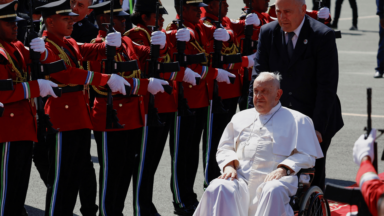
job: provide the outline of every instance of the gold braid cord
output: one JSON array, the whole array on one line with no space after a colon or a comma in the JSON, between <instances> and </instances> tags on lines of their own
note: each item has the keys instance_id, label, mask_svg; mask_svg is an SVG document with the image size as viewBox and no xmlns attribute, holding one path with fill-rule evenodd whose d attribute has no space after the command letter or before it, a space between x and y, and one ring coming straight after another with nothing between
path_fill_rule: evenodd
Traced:
<instances>
[{"instance_id":1,"label":"gold braid cord","mask_svg":"<svg viewBox=\"0 0 384 216\"><path fill-rule=\"evenodd\" d=\"M119 72L118 74L127 79L128 78L139 78L141 77L141 73L140 69L138 70L134 70L131 74L126 76L125 73L127 72ZM97 94L102 95L106 96L107 95L106 88L105 88L102 86L96 86L92 85L92 87ZM124 61L122 56L118 53L116 54L114 58L116 62L122 62ZM91 62L89 61L87 61L87 69L91 71ZM90 43L95 43L96 39L92 39ZM104 42L106 40L103 38L100 39ZM116 95L118 93L112 93L112 95ZM100 64L104 64L101 61ZM105 68L105 66L103 65L104 70ZM104 89L105 91L105 92L103 91ZM125 35L127 32L124 34Z\"/></svg>"},{"instance_id":2,"label":"gold braid cord","mask_svg":"<svg viewBox=\"0 0 384 216\"><path fill-rule=\"evenodd\" d=\"M27 80L28 73L23 71L20 72L15 65L11 57L7 51L6 50L0 42L0 47L4 50L7 56L9 62L12 66L12 71L16 73L16 80L13 80L13 81L15 84L23 82L26 82Z\"/></svg>"},{"instance_id":3,"label":"gold braid cord","mask_svg":"<svg viewBox=\"0 0 384 216\"><path fill-rule=\"evenodd\" d=\"M68 65L72 67L72 65L69 58L62 48L57 45L57 44L50 40L51 39L46 38L45 40L49 43L51 44L58 50L59 54L58 56ZM63 84L58 84L58 87L62 88L63 87L69 86L72 87L77 86L77 84L67 84L69 85ZM80 69L84 69L83 68L79 61ZM49 77L46 77L46 79L49 79Z\"/></svg>"}]
</instances>

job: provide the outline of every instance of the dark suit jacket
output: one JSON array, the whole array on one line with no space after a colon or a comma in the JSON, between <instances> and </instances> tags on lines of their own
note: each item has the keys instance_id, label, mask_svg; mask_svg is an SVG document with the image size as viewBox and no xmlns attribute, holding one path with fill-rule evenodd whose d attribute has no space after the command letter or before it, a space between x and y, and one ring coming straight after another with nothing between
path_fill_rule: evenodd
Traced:
<instances>
[{"instance_id":1,"label":"dark suit jacket","mask_svg":"<svg viewBox=\"0 0 384 216\"><path fill-rule=\"evenodd\" d=\"M73 29L73 33L72 31L71 37L75 39L77 41L75 42L86 43L90 43L91 40L96 38L98 34L98 29L91 23L89 21L87 17L84 18L84 19L74 24Z\"/></svg>"},{"instance_id":2,"label":"dark suit jacket","mask_svg":"<svg viewBox=\"0 0 384 216\"><path fill-rule=\"evenodd\" d=\"M281 86L283 93L281 100L283 106L296 110L312 118L316 130L320 132L323 137L332 138L338 130L342 129L343 123L341 112L341 107L337 92L339 70L338 65L338 54L333 30L321 23L313 19L306 15L305 20L295 47L293 56L291 62L288 58L288 55L285 43L284 34L278 22L272 22L261 27L257 51L250 89L249 105L253 108L253 88L252 84L258 73L263 72L278 72L282 75Z\"/></svg>"}]
</instances>

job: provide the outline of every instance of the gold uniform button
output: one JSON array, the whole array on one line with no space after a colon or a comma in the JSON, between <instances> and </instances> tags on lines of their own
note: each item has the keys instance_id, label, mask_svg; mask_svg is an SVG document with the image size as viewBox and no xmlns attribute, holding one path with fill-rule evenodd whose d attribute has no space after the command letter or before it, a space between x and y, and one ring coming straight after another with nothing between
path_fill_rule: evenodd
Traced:
<instances>
[{"instance_id":1,"label":"gold uniform button","mask_svg":"<svg viewBox=\"0 0 384 216\"><path fill-rule=\"evenodd\" d=\"M189 85L189 88L192 88L192 85Z\"/></svg>"},{"instance_id":2,"label":"gold uniform button","mask_svg":"<svg viewBox=\"0 0 384 216\"><path fill-rule=\"evenodd\" d=\"M70 107L67 105L65 105L65 109L68 109Z\"/></svg>"},{"instance_id":3,"label":"gold uniform button","mask_svg":"<svg viewBox=\"0 0 384 216\"><path fill-rule=\"evenodd\" d=\"M120 104L119 103L119 107L122 107L124 105Z\"/></svg>"},{"instance_id":4,"label":"gold uniform button","mask_svg":"<svg viewBox=\"0 0 384 216\"><path fill-rule=\"evenodd\" d=\"M14 113L10 113L10 117L14 117Z\"/></svg>"}]
</instances>

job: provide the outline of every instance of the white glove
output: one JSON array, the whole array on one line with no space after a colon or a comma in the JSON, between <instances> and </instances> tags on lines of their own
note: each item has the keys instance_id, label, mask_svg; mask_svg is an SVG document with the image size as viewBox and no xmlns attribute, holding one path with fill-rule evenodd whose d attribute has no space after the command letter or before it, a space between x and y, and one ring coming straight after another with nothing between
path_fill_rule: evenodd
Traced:
<instances>
[{"instance_id":1,"label":"white glove","mask_svg":"<svg viewBox=\"0 0 384 216\"><path fill-rule=\"evenodd\" d=\"M52 97L57 98L57 97L52 88L53 87L58 87L58 85L48 80L43 79L39 79L36 81L38 81L40 92L40 96L42 97L46 97L47 95L51 95Z\"/></svg>"},{"instance_id":2,"label":"white glove","mask_svg":"<svg viewBox=\"0 0 384 216\"><path fill-rule=\"evenodd\" d=\"M0 101L0 107L4 107L4 106Z\"/></svg>"},{"instance_id":3,"label":"white glove","mask_svg":"<svg viewBox=\"0 0 384 216\"><path fill-rule=\"evenodd\" d=\"M216 79L219 82L227 82L225 83L230 84L229 76L230 77L234 78L237 77L233 74L227 71L222 69L218 69L218 73Z\"/></svg>"},{"instance_id":4,"label":"white glove","mask_svg":"<svg viewBox=\"0 0 384 216\"><path fill-rule=\"evenodd\" d=\"M258 16L256 14L252 13L246 16L245 24L248 25L252 25L256 26L256 27L260 25L260 20Z\"/></svg>"},{"instance_id":5,"label":"white glove","mask_svg":"<svg viewBox=\"0 0 384 216\"><path fill-rule=\"evenodd\" d=\"M325 7L321 8L318 12L318 15L317 13L318 18L323 19L328 19L330 14L330 12L329 8Z\"/></svg>"},{"instance_id":6,"label":"white glove","mask_svg":"<svg viewBox=\"0 0 384 216\"><path fill-rule=\"evenodd\" d=\"M159 92L162 92L163 94L164 90L163 85L169 85L169 83L167 81L155 78L149 78L148 91L149 92L153 95L155 95Z\"/></svg>"},{"instance_id":7,"label":"white glove","mask_svg":"<svg viewBox=\"0 0 384 216\"><path fill-rule=\"evenodd\" d=\"M374 158L374 144L376 137L376 129L373 129L373 127L367 139L363 139L365 135L361 135L355 143L353 148L353 152L354 162L358 165L360 165L362 158L366 156L370 156L370 157L373 162Z\"/></svg>"},{"instance_id":8,"label":"white glove","mask_svg":"<svg viewBox=\"0 0 384 216\"><path fill-rule=\"evenodd\" d=\"M130 86L129 82L122 77L116 74L112 74L110 78L107 83L110 88L112 92L119 92L124 95L126 95L125 85L126 86Z\"/></svg>"},{"instance_id":9,"label":"white glove","mask_svg":"<svg viewBox=\"0 0 384 216\"><path fill-rule=\"evenodd\" d=\"M119 32L112 32L114 33L110 33L106 36L105 41L105 43L110 46L119 47L121 46L121 33Z\"/></svg>"},{"instance_id":10,"label":"white glove","mask_svg":"<svg viewBox=\"0 0 384 216\"><path fill-rule=\"evenodd\" d=\"M220 28L218 29L216 29L213 36L214 36L214 39L217 40L225 42L229 40L230 38L230 36L226 29Z\"/></svg>"},{"instance_id":11,"label":"white glove","mask_svg":"<svg viewBox=\"0 0 384 216\"><path fill-rule=\"evenodd\" d=\"M178 41L182 41L187 42L190 40L190 31L186 28L182 28L178 30L176 34L176 38Z\"/></svg>"},{"instance_id":12,"label":"white glove","mask_svg":"<svg viewBox=\"0 0 384 216\"><path fill-rule=\"evenodd\" d=\"M188 67L185 69L185 73L183 79L184 82L192 84L194 87L196 84L196 79L194 78L198 77L201 78L201 76L200 75L189 68Z\"/></svg>"},{"instance_id":13,"label":"white glove","mask_svg":"<svg viewBox=\"0 0 384 216\"><path fill-rule=\"evenodd\" d=\"M156 45L160 45L160 49L163 49L165 46L166 40L166 36L164 32L160 31L154 31L156 32L152 32L151 39L151 44Z\"/></svg>"},{"instance_id":14,"label":"white glove","mask_svg":"<svg viewBox=\"0 0 384 216\"><path fill-rule=\"evenodd\" d=\"M43 39L41 38L34 38L30 43L30 47L33 51L41 53L41 54L45 52L45 43Z\"/></svg>"},{"instance_id":15,"label":"white glove","mask_svg":"<svg viewBox=\"0 0 384 216\"><path fill-rule=\"evenodd\" d=\"M254 61L256 54L256 52L251 55L247 56L248 57L249 65L248 63L248 68L254 66Z\"/></svg>"}]
</instances>

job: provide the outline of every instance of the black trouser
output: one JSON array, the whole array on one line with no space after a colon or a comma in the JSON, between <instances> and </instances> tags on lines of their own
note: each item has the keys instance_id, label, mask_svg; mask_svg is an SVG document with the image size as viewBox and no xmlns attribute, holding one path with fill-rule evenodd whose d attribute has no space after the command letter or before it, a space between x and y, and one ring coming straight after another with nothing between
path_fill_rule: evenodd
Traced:
<instances>
[{"instance_id":1,"label":"black trouser","mask_svg":"<svg viewBox=\"0 0 384 216\"><path fill-rule=\"evenodd\" d=\"M95 216L98 210L98 206L96 205L97 187L97 183L95 170L93 164L91 153L91 142L87 142L83 144L85 145L81 145L82 150L81 150L84 154L84 158L82 167L80 171L80 176L79 197L81 205L80 211L83 216Z\"/></svg>"},{"instance_id":2,"label":"black trouser","mask_svg":"<svg viewBox=\"0 0 384 216\"><path fill-rule=\"evenodd\" d=\"M174 121L175 113L160 113L159 116L161 121L166 124L162 127L148 127L147 142L145 154L141 160L139 160L140 167L136 167L137 169L137 173L141 173L141 178L133 178L134 190L134 203L133 201L134 209L134 215L152 215L157 213L155 206L152 201L153 193L154 179L157 168L160 162L170 129Z\"/></svg>"},{"instance_id":3,"label":"black trouser","mask_svg":"<svg viewBox=\"0 0 384 216\"><path fill-rule=\"evenodd\" d=\"M204 177L205 175L204 182L204 188L208 187L209 183L214 179L220 176L220 169L216 160L216 154L220 139L227 125L231 120L233 116L236 112L237 107L237 103L240 98L236 97L222 100L223 103L226 109L228 109L228 113L222 114L211 114L211 119L210 123L206 125L205 131L203 135L203 155Z\"/></svg>"},{"instance_id":4,"label":"black trouser","mask_svg":"<svg viewBox=\"0 0 384 216\"><path fill-rule=\"evenodd\" d=\"M353 26L356 26L357 28L358 18L358 12L356 0L349 0L349 3L352 9L352 14L353 18L352 22ZM335 13L333 24L335 24L337 25L340 15L341 11L341 6L344 0L336 0Z\"/></svg>"},{"instance_id":5,"label":"black trouser","mask_svg":"<svg viewBox=\"0 0 384 216\"><path fill-rule=\"evenodd\" d=\"M86 153L88 160L84 160L83 168L80 172L81 177L80 180L80 188L79 193L81 206L80 211L84 216L95 216L97 212L98 208L96 204L97 186L96 175L92 160L90 151L91 147L91 142L88 142L81 146ZM45 185L47 185L48 172L49 166L49 161L48 157L49 147L46 142L40 142L38 143L34 143L33 152L33 160L36 167Z\"/></svg>"},{"instance_id":6,"label":"black trouser","mask_svg":"<svg viewBox=\"0 0 384 216\"><path fill-rule=\"evenodd\" d=\"M318 0L312 0L313 4L312 10L319 10L320 8L319 9L319 4ZM331 0L323 0L322 6L325 7L329 7L327 8L331 9Z\"/></svg>"},{"instance_id":7,"label":"black trouser","mask_svg":"<svg viewBox=\"0 0 384 216\"><path fill-rule=\"evenodd\" d=\"M170 146L172 162L172 169L171 184L170 184L173 195L174 205L180 207L180 208L187 207L197 202L197 195L194 193L193 188L198 167L199 153L199 145L204 127L207 123L208 107L203 107L205 108L191 109L196 113L193 116L179 117L176 112L174 122L171 126L170 135Z\"/></svg>"},{"instance_id":8,"label":"black trouser","mask_svg":"<svg viewBox=\"0 0 384 216\"><path fill-rule=\"evenodd\" d=\"M321 143L320 144L324 157L316 160L315 169L315 175L312 185L319 186L324 192L325 187L326 167L326 159L327 151L331 143L331 140L332 138L323 137L323 142Z\"/></svg>"},{"instance_id":9,"label":"black trouser","mask_svg":"<svg viewBox=\"0 0 384 216\"><path fill-rule=\"evenodd\" d=\"M89 146L91 141L91 131L88 129L80 129L82 130L77 130L61 132L47 136L47 143L49 147L48 158L49 156L49 168L47 181L47 185L46 208L45 215L65 215L65 216L73 214L73 210L76 202L81 176L80 172L83 172L83 166L89 157L89 153L85 151L86 147L84 146Z\"/></svg>"},{"instance_id":10,"label":"black trouser","mask_svg":"<svg viewBox=\"0 0 384 216\"><path fill-rule=\"evenodd\" d=\"M8 216L17 216L22 214L27 193L31 169L32 157L32 149L33 145L32 141L18 141L16 142L11 142L1 143L1 153L0 170L1 174L0 185L1 192L0 197L0 215Z\"/></svg>"},{"instance_id":11,"label":"black trouser","mask_svg":"<svg viewBox=\"0 0 384 216\"><path fill-rule=\"evenodd\" d=\"M141 139L142 131L145 130L142 138L146 138L146 127L138 129L108 132L93 132L97 143L98 156L100 165L99 180L99 215L104 216L108 215L119 216L123 215L124 204L127 194L132 174L133 174L133 178L141 178L140 173L136 175L135 168L140 165L136 162L142 159L145 152L146 139Z\"/></svg>"}]
</instances>

